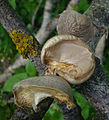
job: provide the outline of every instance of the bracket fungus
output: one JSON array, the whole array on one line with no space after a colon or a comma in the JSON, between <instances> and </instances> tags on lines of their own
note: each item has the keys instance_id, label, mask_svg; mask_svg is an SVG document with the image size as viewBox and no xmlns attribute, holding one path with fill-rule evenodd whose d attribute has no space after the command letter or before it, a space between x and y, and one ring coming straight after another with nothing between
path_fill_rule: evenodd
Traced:
<instances>
[{"instance_id":1,"label":"bracket fungus","mask_svg":"<svg viewBox=\"0 0 109 120\"><path fill-rule=\"evenodd\" d=\"M71 35L59 35L57 36L56 36L47 41L42 49L41 55L41 59L42 63L47 65L48 67L49 74L57 74L65 79L72 84L78 84L82 83L88 79L92 74L94 70L95 66L95 63L93 54L90 49L83 41L76 37Z\"/></svg>"},{"instance_id":2,"label":"bracket fungus","mask_svg":"<svg viewBox=\"0 0 109 120\"><path fill-rule=\"evenodd\" d=\"M75 11L71 10L65 10L64 12L60 14L60 16L58 20L57 28L58 34L63 35L67 35L65 34L72 35L73 35L80 38L82 40L86 42L91 41L93 39L94 33L94 29L95 29L93 24L91 20L92 19L87 18L87 16L85 15L83 15Z\"/></svg>"},{"instance_id":3,"label":"bracket fungus","mask_svg":"<svg viewBox=\"0 0 109 120\"><path fill-rule=\"evenodd\" d=\"M72 89L68 83L62 78L58 76L54 76L53 75L49 76L43 76L31 78L27 79L17 83L14 87L13 89L14 93L14 98L15 102L18 106L25 107L23 106L28 107L33 107L34 110L37 111L37 106L40 102L48 97L54 98L59 101L61 102L65 102L67 104L67 108L69 109L75 107L74 103L73 102L73 98Z\"/></svg>"}]
</instances>

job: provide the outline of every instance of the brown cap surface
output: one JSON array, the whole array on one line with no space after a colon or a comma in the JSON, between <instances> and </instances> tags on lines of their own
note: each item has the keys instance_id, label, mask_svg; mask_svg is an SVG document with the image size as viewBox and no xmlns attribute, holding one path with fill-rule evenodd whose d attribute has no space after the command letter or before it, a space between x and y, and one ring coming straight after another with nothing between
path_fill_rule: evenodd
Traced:
<instances>
[{"instance_id":1,"label":"brown cap surface","mask_svg":"<svg viewBox=\"0 0 109 120\"><path fill-rule=\"evenodd\" d=\"M93 39L94 31L94 27L91 21L91 20L88 19L87 16L81 14L75 11L71 10L65 10L60 16L58 22L57 28L58 34L62 35L66 35L66 34L70 35L74 35L74 36L78 37L84 41L87 42Z\"/></svg>"}]
</instances>

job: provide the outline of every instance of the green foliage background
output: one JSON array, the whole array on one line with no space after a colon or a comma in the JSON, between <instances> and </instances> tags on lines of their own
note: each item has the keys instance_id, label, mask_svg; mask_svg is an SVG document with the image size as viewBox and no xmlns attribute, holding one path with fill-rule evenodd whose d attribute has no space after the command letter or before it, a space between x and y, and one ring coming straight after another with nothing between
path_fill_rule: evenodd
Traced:
<instances>
[{"instance_id":1,"label":"green foliage background","mask_svg":"<svg viewBox=\"0 0 109 120\"><path fill-rule=\"evenodd\" d=\"M35 76L39 76L39 74L37 74L37 71L30 61L28 61L25 67L16 69L15 68L13 76L8 79L2 87L1 85L0 92L0 120L6 120L10 118L11 118L12 115L16 108L16 106L13 102L13 96L12 91L13 85L17 82L27 78ZM21 18L24 22L29 30L35 34L37 34L36 33L40 27L43 19L43 13L45 2L45 0L44 0L36 17L36 22L34 28L33 28L31 24L32 18L33 15L35 10L38 5L40 0L20 0L22 1L16 0L8 0L13 8L14 8L21 17ZM0 74L2 74L3 70L10 64L14 62L19 54L18 53L15 46L12 41L8 34L0 24ZM95 110L88 102L85 98L74 89L72 89L72 91L77 102L81 109L81 113L84 119L85 120L95 119L96 114ZM63 120L63 118L59 108L55 100L54 103L50 108L44 117L43 120ZM69 1L70 0L56 0L56 1L53 7L52 13L52 17L55 17L63 11L66 7ZM105 50L104 53L104 63L103 67L104 69L107 73L109 76L109 44L106 44ZM79 3L78 8L74 10L76 10L81 13L85 13L84 12L89 6L89 2L90 4L91 0L81 0ZM54 33L49 36L49 38L54 35L57 34L55 30ZM105 42L108 43L108 40Z\"/></svg>"}]
</instances>

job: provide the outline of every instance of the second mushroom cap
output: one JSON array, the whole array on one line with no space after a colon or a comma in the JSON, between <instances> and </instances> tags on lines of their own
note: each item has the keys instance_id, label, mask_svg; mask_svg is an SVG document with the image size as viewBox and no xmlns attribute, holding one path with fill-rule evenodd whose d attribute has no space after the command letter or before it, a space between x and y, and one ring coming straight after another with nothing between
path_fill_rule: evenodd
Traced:
<instances>
[{"instance_id":1,"label":"second mushroom cap","mask_svg":"<svg viewBox=\"0 0 109 120\"><path fill-rule=\"evenodd\" d=\"M64 12L60 14L60 16L58 20L57 28L58 34L63 35L67 34L69 35L73 35L78 37L82 39L83 41L88 42L92 40L94 35L94 27L92 23L91 19L87 18L87 16L83 14L81 14L75 11L71 10L65 10Z\"/></svg>"}]
</instances>

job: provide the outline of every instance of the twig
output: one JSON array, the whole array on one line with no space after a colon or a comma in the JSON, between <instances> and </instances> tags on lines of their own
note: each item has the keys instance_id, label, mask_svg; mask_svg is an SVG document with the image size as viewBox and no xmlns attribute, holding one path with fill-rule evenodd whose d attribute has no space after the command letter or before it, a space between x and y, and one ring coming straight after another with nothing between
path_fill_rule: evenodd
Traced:
<instances>
[{"instance_id":1,"label":"twig","mask_svg":"<svg viewBox=\"0 0 109 120\"><path fill-rule=\"evenodd\" d=\"M12 76L13 72L14 72L13 69L18 68L22 66L25 66L27 61L27 59L23 59L22 56L19 56L14 63L4 70L4 73L0 75L0 82L1 86L4 82L5 84L5 82L8 78Z\"/></svg>"},{"instance_id":2,"label":"twig","mask_svg":"<svg viewBox=\"0 0 109 120\"><path fill-rule=\"evenodd\" d=\"M54 1L52 0L46 0L44 11L43 20L41 27L38 32L36 36L36 37L40 44L44 43L43 42L43 39L45 39L45 36L48 36L46 31L48 30L46 29L48 25L49 21L50 23L51 17L51 12L53 5Z\"/></svg>"},{"instance_id":3,"label":"twig","mask_svg":"<svg viewBox=\"0 0 109 120\"><path fill-rule=\"evenodd\" d=\"M13 72L13 69L18 68L22 66L25 66L27 61L27 59L23 59L21 55L20 55L13 64L8 67L5 71L6 72Z\"/></svg>"},{"instance_id":4,"label":"twig","mask_svg":"<svg viewBox=\"0 0 109 120\"><path fill-rule=\"evenodd\" d=\"M7 79L12 76L12 73L10 72L5 72L1 75L0 76L0 87L4 84Z\"/></svg>"},{"instance_id":5,"label":"twig","mask_svg":"<svg viewBox=\"0 0 109 120\"><path fill-rule=\"evenodd\" d=\"M42 3L43 1L44 0L40 0L40 1L33 15L32 20L32 25L34 28L35 20L36 16Z\"/></svg>"}]
</instances>

